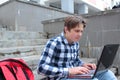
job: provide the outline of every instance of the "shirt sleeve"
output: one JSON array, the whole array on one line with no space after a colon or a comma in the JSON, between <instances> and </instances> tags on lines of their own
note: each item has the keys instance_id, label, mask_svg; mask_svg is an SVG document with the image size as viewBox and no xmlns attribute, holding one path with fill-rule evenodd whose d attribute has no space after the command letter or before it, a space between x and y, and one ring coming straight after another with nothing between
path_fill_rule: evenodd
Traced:
<instances>
[{"instance_id":1,"label":"shirt sleeve","mask_svg":"<svg viewBox=\"0 0 120 80\"><path fill-rule=\"evenodd\" d=\"M82 66L84 63L80 58L80 56L78 56L76 61L78 62L78 66Z\"/></svg>"},{"instance_id":2,"label":"shirt sleeve","mask_svg":"<svg viewBox=\"0 0 120 80\"><path fill-rule=\"evenodd\" d=\"M84 63L80 58L80 53L81 55L80 51L79 42L77 45L77 52L78 54L76 60L78 62L78 66L82 66Z\"/></svg>"},{"instance_id":3,"label":"shirt sleeve","mask_svg":"<svg viewBox=\"0 0 120 80\"><path fill-rule=\"evenodd\" d=\"M50 77L60 76L63 77L67 77L68 75L68 68L60 68L56 67L53 65L52 64L52 58L54 58L54 55L55 57L57 46L56 48L57 45L58 44L52 41L48 41L48 42L41 56L38 68L38 73L42 73Z\"/></svg>"}]
</instances>

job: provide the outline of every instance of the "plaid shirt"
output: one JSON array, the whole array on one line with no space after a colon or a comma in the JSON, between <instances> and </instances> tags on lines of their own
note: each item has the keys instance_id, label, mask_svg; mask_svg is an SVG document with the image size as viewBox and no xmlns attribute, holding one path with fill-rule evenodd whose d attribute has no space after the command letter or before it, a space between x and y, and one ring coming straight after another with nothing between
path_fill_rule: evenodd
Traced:
<instances>
[{"instance_id":1,"label":"plaid shirt","mask_svg":"<svg viewBox=\"0 0 120 80\"><path fill-rule=\"evenodd\" d=\"M75 42L71 44L69 44L67 40L64 36L64 33L61 33L60 35L51 39L47 42L46 47L45 47L43 52L40 58L40 60L38 68L38 73L42 73L49 77L50 79L55 80L59 80L61 78L66 78L68 75L68 68L82 65L83 63L79 58L79 44L76 42Z\"/></svg>"}]
</instances>

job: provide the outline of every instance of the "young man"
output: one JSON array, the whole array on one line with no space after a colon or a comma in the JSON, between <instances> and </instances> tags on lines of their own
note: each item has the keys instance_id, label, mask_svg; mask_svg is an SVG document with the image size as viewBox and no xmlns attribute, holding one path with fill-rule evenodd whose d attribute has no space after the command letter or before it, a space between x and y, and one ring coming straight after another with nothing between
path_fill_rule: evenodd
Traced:
<instances>
[{"instance_id":1,"label":"young man","mask_svg":"<svg viewBox=\"0 0 120 80\"><path fill-rule=\"evenodd\" d=\"M64 29L64 30L61 34L56 37L52 38L48 41L40 58L40 61L38 67L38 73L41 73L45 75L51 80L63 80L61 79L67 80L69 75L78 74L82 74L89 73L89 70L92 69L96 69L96 65L95 64L87 63L82 62L79 58L79 41L83 33L84 29L86 26L85 22L81 17L77 16L70 16L65 18ZM108 71L97 74L93 80L117 80L114 74L109 70Z\"/></svg>"}]
</instances>

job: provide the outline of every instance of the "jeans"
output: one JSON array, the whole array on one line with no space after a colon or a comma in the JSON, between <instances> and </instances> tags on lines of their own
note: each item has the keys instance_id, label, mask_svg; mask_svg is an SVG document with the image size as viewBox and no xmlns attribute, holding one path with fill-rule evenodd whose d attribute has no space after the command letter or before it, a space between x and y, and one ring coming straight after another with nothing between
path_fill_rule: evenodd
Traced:
<instances>
[{"instance_id":1,"label":"jeans","mask_svg":"<svg viewBox=\"0 0 120 80\"><path fill-rule=\"evenodd\" d=\"M70 78L64 79L60 79L63 80L117 80L117 79L113 72L109 70L102 72L98 72L94 78L92 79L68 79Z\"/></svg>"}]
</instances>

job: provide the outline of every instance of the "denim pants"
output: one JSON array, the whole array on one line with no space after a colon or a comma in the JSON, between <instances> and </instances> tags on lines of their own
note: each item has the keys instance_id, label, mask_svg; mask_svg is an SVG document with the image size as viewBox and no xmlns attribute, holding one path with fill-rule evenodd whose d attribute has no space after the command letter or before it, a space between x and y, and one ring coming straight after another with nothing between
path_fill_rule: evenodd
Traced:
<instances>
[{"instance_id":1,"label":"denim pants","mask_svg":"<svg viewBox=\"0 0 120 80\"><path fill-rule=\"evenodd\" d=\"M92 79L68 79L70 78L66 79L61 79L64 80L117 80L117 79L113 72L109 70L102 72L98 72L94 78Z\"/></svg>"}]
</instances>

